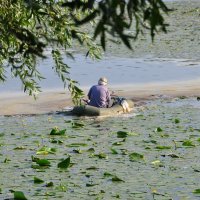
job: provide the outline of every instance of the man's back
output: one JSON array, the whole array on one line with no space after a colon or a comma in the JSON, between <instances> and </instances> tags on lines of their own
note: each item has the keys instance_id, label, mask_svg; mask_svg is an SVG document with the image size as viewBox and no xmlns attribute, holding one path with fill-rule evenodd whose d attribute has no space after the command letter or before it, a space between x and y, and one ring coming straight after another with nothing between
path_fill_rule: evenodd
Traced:
<instances>
[{"instance_id":1,"label":"man's back","mask_svg":"<svg viewBox=\"0 0 200 200\"><path fill-rule=\"evenodd\" d=\"M110 94L106 86L104 85L94 85L94 87L93 85L89 91L88 96L90 100L89 105L97 107L107 107L109 104L110 98Z\"/></svg>"}]
</instances>

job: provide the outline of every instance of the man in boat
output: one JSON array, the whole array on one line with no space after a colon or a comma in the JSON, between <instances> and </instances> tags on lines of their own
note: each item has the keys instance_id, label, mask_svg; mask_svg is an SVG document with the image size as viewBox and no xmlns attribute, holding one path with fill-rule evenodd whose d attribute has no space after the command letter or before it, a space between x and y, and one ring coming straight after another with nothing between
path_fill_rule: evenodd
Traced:
<instances>
[{"instance_id":1,"label":"man in boat","mask_svg":"<svg viewBox=\"0 0 200 200\"><path fill-rule=\"evenodd\" d=\"M111 95L107 87L108 82L107 78L103 77L101 77L98 82L98 85L95 85L91 87L88 93L88 100L85 100L83 99L87 104L88 105L101 108L108 108L113 106L117 104L122 106L123 110L123 112L130 112L129 104L127 102L125 98L116 96L116 95ZM112 96L112 98L110 97Z\"/></svg>"},{"instance_id":2,"label":"man in boat","mask_svg":"<svg viewBox=\"0 0 200 200\"><path fill-rule=\"evenodd\" d=\"M88 105L89 105L102 108L107 108L111 106L111 96L109 91L107 87L108 82L107 78L103 77L101 77L98 82L98 84L91 87L88 93L88 100L89 98Z\"/></svg>"}]
</instances>

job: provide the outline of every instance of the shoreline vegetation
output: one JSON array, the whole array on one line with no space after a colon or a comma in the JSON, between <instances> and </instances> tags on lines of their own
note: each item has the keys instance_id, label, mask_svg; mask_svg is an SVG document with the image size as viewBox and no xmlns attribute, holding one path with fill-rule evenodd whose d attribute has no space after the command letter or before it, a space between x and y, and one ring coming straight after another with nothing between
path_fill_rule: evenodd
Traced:
<instances>
[{"instance_id":1,"label":"shoreline vegetation","mask_svg":"<svg viewBox=\"0 0 200 200\"><path fill-rule=\"evenodd\" d=\"M199 33L200 23L198 19L200 14L200 1L193 0L188 3L187 1L173 2L167 2L168 7L174 10L166 18L166 22L170 25L167 34L162 33L157 35L153 43L152 43L148 32L145 36L140 36L137 41L133 41L133 51L129 50L121 44L114 44L109 43L107 46L107 50L106 55L112 55L124 57L130 57L128 58L151 56L156 58L173 58L190 59L198 61L200 52L199 45ZM62 91L50 91L39 94L38 98L35 102L34 98L25 94L1 94L0 99L0 115L9 115L32 114L43 114L62 110L65 107L72 106L69 93L70 92ZM155 99L164 96L173 97L188 96L186 97L195 96L200 96L200 80L190 80L192 81L161 83L155 83L123 86L117 87L111 85L110 89L120 96L123 96L132 99L139 104L141 102L145 100ZM88 87L84 90L87 94Z\"/></svg>"}]
</instances>

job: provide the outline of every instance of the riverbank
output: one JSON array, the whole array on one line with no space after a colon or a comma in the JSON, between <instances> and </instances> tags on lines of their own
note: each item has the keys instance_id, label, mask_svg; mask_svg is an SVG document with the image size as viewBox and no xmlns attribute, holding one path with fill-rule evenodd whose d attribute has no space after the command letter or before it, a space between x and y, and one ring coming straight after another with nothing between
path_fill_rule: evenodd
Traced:
<instances>
[{"instance_id":1,"label":"riverbank","mask_svg":"<svg viewBox=\"0 0 200 200\"><path fill-rule=\"evenodd\" d=\"M0 100L1 104L0 105L0 115L11 115L34 114L41 114L50 113L63 110L64 108L73 106L70 96L69 91L61 91L50 91L41 93L36 100L34 98L22 93L11 94L7 94L1 95ZM196 97L200 96L200 80L193 80L193 81L156 83L146 84L127 85L121 86L115 86L110 88L111 91L114 91L115 94L121 96L131 99L139 105L143 104L144 101L157 99L162 97L163 98L186 97L190 97L194 96ZM83 90L87 93L88 87Z\"/></svg>"}]
</instances>

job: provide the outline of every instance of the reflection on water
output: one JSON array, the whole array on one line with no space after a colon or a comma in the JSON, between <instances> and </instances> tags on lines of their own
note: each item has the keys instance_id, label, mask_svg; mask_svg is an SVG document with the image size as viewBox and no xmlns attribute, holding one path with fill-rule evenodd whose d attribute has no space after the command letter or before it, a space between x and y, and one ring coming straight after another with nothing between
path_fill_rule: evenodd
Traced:
<instances>
[{"instance_id":1,"label":"reflection on water","mask_svg":"<svg viewBox=\"0 0 200 200\"><path fill-rule=\"evenodd\" d=\"M180 59L180 60L175 59L147 58L128 58L110 57L106 57L101 60L97 61L92 60L82 55L75 55L75 60L67 59L66 57L65 62L72 68L70 69L71 77L79 82L82 87L86 87L96 83L99 77L104 76L108 78L111 85L135 84L138 83L160 82L167 81L179 81L197 79L200 75L200 63L193 61ZM63 88L63 85L52 69L53 63L51 59L47 59L39 61L39 70L47 78L40 83L44 91L46 89ZM21 83L16 79L9 78L7 82L0 85L0 91L8 92L11 91L20 91L21 87Z\"/></svg>"}]
</instances>

